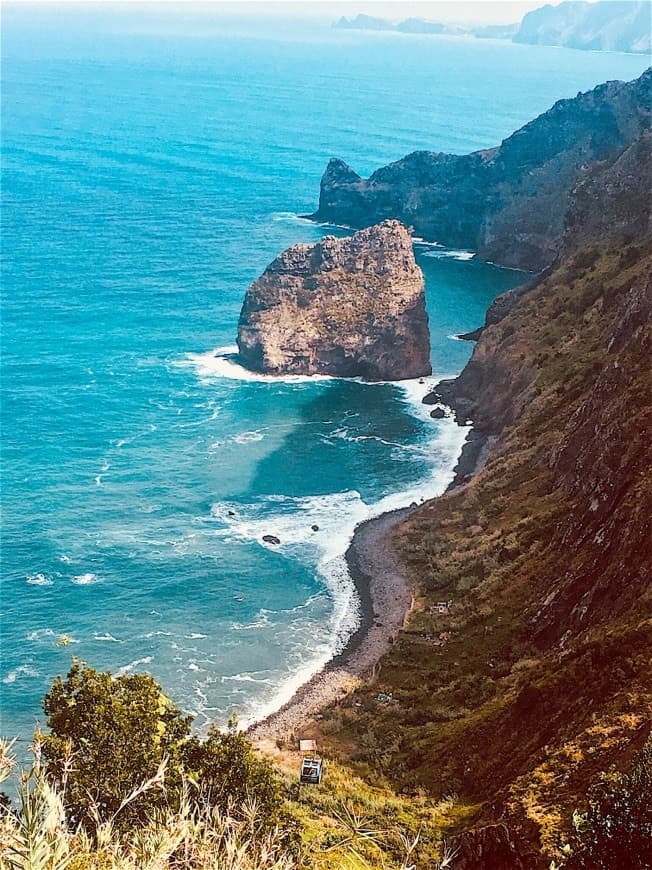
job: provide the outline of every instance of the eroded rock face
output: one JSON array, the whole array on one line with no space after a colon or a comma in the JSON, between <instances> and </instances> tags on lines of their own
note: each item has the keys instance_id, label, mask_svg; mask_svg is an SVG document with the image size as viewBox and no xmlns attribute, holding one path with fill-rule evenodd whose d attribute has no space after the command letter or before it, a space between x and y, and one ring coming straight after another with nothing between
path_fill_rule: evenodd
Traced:
<instances>
[{"instance_id":1,"label":"eroded rock face","mask_svg":"<svg viewBox=\"0 0 652 870\"><path fill-rule=\"evenodd\" d=\"M409 231L397 220L388 220L345 238L326 237L315 245L296 245L283 252L250 287L245 298L238 326L238 349L244 365L253 370L273 374L324 374L373 380L398 380L430 374L430 343L423 276L415 260Z\"/></svg>"},{"instance_id":2,"label":"eroded rock face","mask_svg":"<svg viewBox=\"0 0 652 870\"><path fill-rule=\"evenodd\" d=\"M461 155L420 151L375 171L368 179L362 178L340 159L331 160L322 178L318 211L310 217L359 227L387 218L396 218L413 227L418 235L450 246L475 249L483 259L538 272L552 264L560 252L572 190L603 161L613 161L650 127L652 71L648 70L633 82L608 82L574 98L557 101L553 107L511 135L497 148ZM623 177L632 159L626 158L619 169ZM648 189L642 186L639 198L648 195ZM585 192L594 193L598 181ZM641 213L637 203L631 209Z\"/></svg>"}]
</instances>

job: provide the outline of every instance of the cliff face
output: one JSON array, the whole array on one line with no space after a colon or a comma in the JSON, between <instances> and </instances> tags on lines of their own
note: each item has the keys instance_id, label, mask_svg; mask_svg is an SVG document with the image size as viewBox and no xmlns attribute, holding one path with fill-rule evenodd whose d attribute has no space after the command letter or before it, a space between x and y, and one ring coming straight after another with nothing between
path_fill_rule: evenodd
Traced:
<instances>
[{"instance_id":1,"label":"cliff face","mask_svg":"<svg viewBox=\"0 0 652 870\"><path fill-rule=\"evenodd\" d=\"M521 43L559 46L597 51L650 52L650 10L648 2L632 2L628 0L603 0L599 3L582 2L571 0L555 6L547 5L526 14L512 41Z\"/></svg>"},{"instance_id":2,"label":"cliff face","mask_svg":"<svg viewBox=\"0 0 652 870\"><path fill-rule=\"evenodd\" d=\"M244 364L254 370L274 374L325 374L347 377L359 376L369 380L396 380L430 374L430 344L423 276L414 259L410 233L397 221L386 221L345 238L327 237L315 245L296 245L283 252L250 287L245 298L238 326L238 348Z\"/></svg>"},{"instance_id":3,"label":"cliff face","mask_svg":"<svg viewBox=\"0 0 652 870\"><path fill-rule=\"evenodd\" d=\"M448 245L476 249L481 257L507 265L537 271L553 263L561 246L571 191L599 161L611 161L649 128L652 97L652 71L648 71L632 83L610 82L572 99L563 100L505 140L500 147L461 156L419 151L373 173L368 180L360 177L341 160L331 160L322 179L318 209L312 218L360 227L391 217L402 221L422 237Z\"/></svg>"},{"instance_id":4,"label":"cliff face","mask_svg":"<svg viewBox=\"0 0 652 870\"><path fill-rule=\"evenodd\" d=\"M418 592L415 612L385 661L375 685L356 692L324 725L341 743L356 747L355 758L394 780L400 789L433 788L441 795L456 793L463 806L479 806L477 830L453 840L459 854L450 866L476 868L565 866L574 810L585 809L587 790L610 765L626 769L633 752L641 748L652 728L652 623L650 619L652 540L652 450L648 436L652 423L652 265L650 225L650 135L644 132L615 154L595 164L568 189L566 214L556 265L492 306L470 362L458 378L440 385L438 394L493 443L484 468L464 485L414 511L395 538ZM631 863L595 861L573 866L647 866L633 856ZM374 702L380 691L396 699L391 708Z\"/></svg>"},{"instance_id":5,"label":"cliff face","mask_svg":"<svg viewBox=\"0 0 652 870\"><path fill-rule=\"evenodd\" d=\"M521 296L501 321L484 328L470 370L462 377L465 409L496 441L485 466L468 484L415 510L396 539L418 591L416 611L385 661L374 687L357 692L324 725L340 744L357 746L355 758L374 765L400 789L429 788L458 795L462 804L482 805L478 824L505 823L523 866L544 868L562 861L574 809L583 809L588 787L612 764L625 768L633 751L641 748L652 723L650 587L652 491L650 443L652 271L648 237L627 246L591 243ZM501 865L488 847L476 855L472 839L463 841L475 857L459 866L487 870ZM388 710L373 701L381 691L398 699ZM443 614L435 604L441 600L452 602Z\"/></svg>"}]
</instances>

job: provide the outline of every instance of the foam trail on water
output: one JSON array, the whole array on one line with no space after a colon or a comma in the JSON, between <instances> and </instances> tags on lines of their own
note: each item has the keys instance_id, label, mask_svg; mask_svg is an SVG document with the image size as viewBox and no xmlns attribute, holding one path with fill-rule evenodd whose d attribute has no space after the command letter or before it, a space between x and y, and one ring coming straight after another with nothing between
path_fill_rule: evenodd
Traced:
<instances>
[{"instance_id":1,"label":"foam trail on water","mask_svg":"<svg viewBox=\"0 0 652 870\"><path fill-rule=\"evenodd\" d=\"M273 212L270 217L273 222L283 222L309 224L315 227L330 228L346 230L351 232L355 232L355 228L349 225L342 224L325 221L318 221L306 216L303 216L293 212L282 211L280 212Z\"/></svg>"},{"instance_id":2,"label":"foam trail on water","mask_svg":"<svg viewBox=\"0 0 652 870\"><path fill-rule=\"evenodd\" d=\"M422 480L404 490L389 494L374 502L366 503L356 490L329 495L298 498L267 496L267 506L275 501L279 508L271 514L255 506L238 506L216 503L212 509L212 515L225 524L225 534L257 541L260 545L292 554L311 547L315 552L317 572L322 578L332 600L333 609L329 622L329 641L312 650L310 659L289 678L283 681L276 695L257 706L243 721L244 728L265 718L291 699L294 693L342 649L359 624L360 614L358 597L344 557L358 524L376 516L417 503L441 494L451 480L453 467L470 427L459 427L451 417L434 422L430 417L430 407L423 404L422 399L442 377L431 377L396 383L403 393L405 403L413 415L432 426L432 433L424 447L433 456L429 472ZM272 534L280 540L280 545L264 543L261 538L265 534Z\"/></svg>"},{"instance_id":3,"label":"foam trail on water","mask_svg":"<svg viewBox=\"0 0 652 870\"><path fill-rule=\"evenodd\" d=\"M55 582L44 574L40 572L35 574L30 575L26 578L26 582L28 585L41 586L51 586Z\"/></svg>"},{"instance_id":4,"label":"foam trail on water","mask_svg":"<svg viewBox=\"0 0 652 870\"><path fill-rule=\"evenodd\" d=\"M323 375L289 375L285 376L264 374L251 371L240 364L238 360L238 349L236 345L230 345L203 353L188 353L180 360L175 361L173 365L180 367L193 367L201 381L216 378L265 383L281 383L292 384L331 380L331 376Z\"/></svg>"},{"instance_id":5,"label":"foam trail on water","mask_svg":"<svg viewBox=\"0 0 652 870\"><path fill-rule=\"evenodd\" d=\"M74 585L91 585L99 582L99 578L93 573L88 572L81 575L74 576L71 581Z\"/></svg>"},{"instance_id":6,"label":"foam trail on water","mask_svg":"<svg viewBox=\"0 0 652 870\"><path fill-rule=\"evenodd\" d=\"M435 250L431 251L422 252L422 256L437 259L454 259L460 261L467 261L472 259L476 256L475 252L464 250Z\"/></svg>"},{"instance_id":7,"label":"foam trail on water","mask_svg":"<svg viewBox=\"0 0 652 870\"><path fill-rule=\"evenodd\" d=\"M216 525L215 534L226 540L254 541L259 545L310 565L321 579L332 602L327 629L289 676L281 680L277 691L260 700L253 709L243 709L242 723L245 727L269 715L289 700L295 692L343 648L360 623L360 603L345 557L357 525L383 513L418 503L442 493L451 479L453 467L469 428L460 427L450 418L434 421L430 417L431 408L423 404L423 398L442 380L442 375L400 381L370 383L354 379L368 386L391 387L406 410L425 425L426 439L416 446L385 442L388 447L429 457L428 470L423 478L404 490L388 494L376 501L365 502L356 490L319 495L297 497L280 494L264 496L252 504L214 502L208 522ZM337 379L327 376L274 376L251 372L238 363L237 346L231 345L203 353L188 353L173 365L192 368L202 382L221 379L292 385ZM326 435L354 441L378 437L371 433L348 435L346 427ZM241 433L236 439L242 444L265 437L262 429ZM230 678L231 682L257 682L239 675L241 679ZM233 625L234 629L250 630L252 625ZM261 627L268 625L268 617L263 613ZM264 541L264 536L272 536L280 542Z\"/></svg>"}]
</instances>

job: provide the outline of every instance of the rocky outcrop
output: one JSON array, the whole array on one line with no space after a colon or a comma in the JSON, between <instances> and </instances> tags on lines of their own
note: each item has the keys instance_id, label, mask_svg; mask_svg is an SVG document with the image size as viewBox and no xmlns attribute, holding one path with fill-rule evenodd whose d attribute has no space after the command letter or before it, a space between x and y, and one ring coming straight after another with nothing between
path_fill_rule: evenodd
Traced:
<instances>
[{"instance_id":1,"label":"rocky outcrop","mask_svg":"<svg viewBox=\"0 0 652 870\"><path fill-rule=\"evenodd\" d=\"M572 0L554 6L549 4L527 13L512 41L519 43L558 46L596 51L649 52L651 47L650 36L650 9L648 1L636 2L629 0L603 0L599 3L589 2L585 0Z\"/></svg>"},{"instance_id":2,"label":"rocky outcrop","mask_svg":"<svg viewBox=\"0 0 652 870\"><path fill-rule=\"evenodd\" d=\"M450 867L454 870L530 870L537 867L536 859L530 855L524 855L510 832L504 824L486 826L451 838L448 844L448 850L452 856Z\"/></svg>"},{"instance_id":3,"label":"rocky outcrop","mask_svg":"<svg viewBox=\"0 0 652 870\"><path fill-rule=\"evenodd\" d=\"M561 258L567 257L584 244L597 239L626 241L644 236L652 230L651 220L652 160L652 132L646 130L612 160L599 163L583 175L571 192L566 218L565 233L561 250Z\"/></svg>"},{"instance_id":4,"label":"rocky outcrop","mask_svg":"<svg viewBox=\"0 0 652 870\"><path fill-rule=\"evenodd\" d=\"M398 218L422 237L455 247L476 249L481 257L506 265L538 271L554 263L562 243L571 194L581 180L590 176L598 162L611 162L648 129L651 115L652 71L648 71L631 83L609 82L572 99L560 100L549 110L506 139L499 147L462 156L419 151L375 172L365 180L340 160L331 160L321 181L319 208L312 218L360 227L388 218Z\"/></svg>"},{"instance_id":5,"label":"rocky outcrop","mask_svg":"<svg viewBox=\"0 0 652 870\"><path fill-rule=\"evenodd\" d=\"M430 344L423 276L415 261L410 233L400 222L391 219L342 239L328 236L315 245L298 244L284 251L249 288L244 301L238 327L238 348L243 364L253 370L273 374L323 374L372 380L397 380L430 374Z\"/></svg>"}]
</instances>

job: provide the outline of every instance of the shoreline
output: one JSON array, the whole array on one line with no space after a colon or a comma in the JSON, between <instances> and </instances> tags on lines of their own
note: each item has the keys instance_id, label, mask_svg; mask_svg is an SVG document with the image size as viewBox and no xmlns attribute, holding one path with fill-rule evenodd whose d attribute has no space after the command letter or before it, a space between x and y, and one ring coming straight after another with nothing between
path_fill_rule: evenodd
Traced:
<instances>
[{"instance_id":1,"label":"shoreline","mask_svg":"<svg viewBox=\"0 0 652 870\"><path fill-rule=\"evenodd\" d=\"M247 728L245 734L254 741L275 740L289 740L295 742L302 737L310 737L321 709L341 699L357 686L375 679L379 662L391 648L400 630L406 625L414 606L414 591L405 567L393 545L393 533L420 505L413 505L380 514L357 525L345 556L360 604L360 624L347 641L345 647L294 692L291 698L275 711ZM468 482L484 465L495 440L471 428L451 472L451 480L445 490L432 498L439 498Z\"/></svg>"},{"instance_id":2,"label":"shoreline","mask_svg":"<svg viewBox=\"0 0 652 870\"><path fill-rule=\"evenodd\" d=\"M392 543L392 533L416 507L412 506L384 513L365 521L357 526L345 557L360 603L361 617L359 626L348 640L343 650L333 657L305 683L299 687L290 699L277 710L258 722L252 723L245 731L252 740L299 738L298 730L309 725L321 709L343 697L356 686L373 677L379 660L391 647L399 630L404 626L413 606L412 587Z\"/></svg>"}]
</instances>

